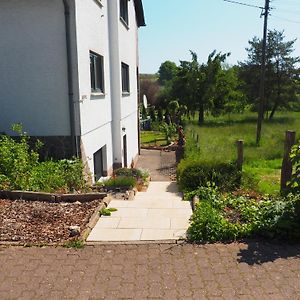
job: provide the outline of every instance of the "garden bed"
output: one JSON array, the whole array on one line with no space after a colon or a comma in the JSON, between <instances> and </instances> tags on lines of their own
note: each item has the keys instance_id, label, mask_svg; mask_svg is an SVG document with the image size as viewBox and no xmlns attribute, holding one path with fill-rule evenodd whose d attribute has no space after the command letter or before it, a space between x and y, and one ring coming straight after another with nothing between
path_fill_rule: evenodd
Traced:
<instances>
[{"instance_id":1,"label":"garden bed","mask_svg":"<svg viewBox=\"0 0 300 300\"><path fill-rule=\"evenodd\" d=\"M86 230L92 217L103 203L101 199L91 201L70 203L66 202L53 203L44 201L34 201L18 200L0 199L0 243L17 244L22 245L31 244L29 245L46 244L61 244L79 237L70 235L70 226L78 226L80 229L81 236Z\"/></svg>"}]
</instances>

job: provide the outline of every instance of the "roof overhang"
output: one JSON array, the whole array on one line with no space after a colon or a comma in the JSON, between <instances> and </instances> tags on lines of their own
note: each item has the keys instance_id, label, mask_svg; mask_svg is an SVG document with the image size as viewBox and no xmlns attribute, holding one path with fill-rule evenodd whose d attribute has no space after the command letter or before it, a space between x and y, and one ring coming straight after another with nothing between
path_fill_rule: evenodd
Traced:
<instances>
[{"instance_id":1,"label":"roof overhang","mask_svg":"<svg viewBox=\"0 0 300 300\"><path fill-rule=\"evenodd\" d=\"M137 23L139 27L144 26L146 26L145 22L144 11L143 7L142 0L134 0L134 2L136 14Z\"/></svg>"}]
</instances>

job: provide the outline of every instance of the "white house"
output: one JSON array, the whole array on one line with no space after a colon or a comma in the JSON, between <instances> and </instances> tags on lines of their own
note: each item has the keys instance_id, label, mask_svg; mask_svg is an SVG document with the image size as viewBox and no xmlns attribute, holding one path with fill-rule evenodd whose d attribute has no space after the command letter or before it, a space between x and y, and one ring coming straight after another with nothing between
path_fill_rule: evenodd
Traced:
<instances>
[{"instance_id":1,"label":"white house","mask_svg":"<svg viewBox=\"0 0 300 300\"><path fill-rule=\"evenodd\" d=\"M49 155L56 157L69 157L73 155L81 156L96 180L111 173L114 168L129 166L137 160L139 147L138 138L138 28L145 25L142 0L0 0L0 132L11 134L10 128L13 123L22 123L25 131L31 136L36 137L45 142Z\"/></svg>"}]
</instances>

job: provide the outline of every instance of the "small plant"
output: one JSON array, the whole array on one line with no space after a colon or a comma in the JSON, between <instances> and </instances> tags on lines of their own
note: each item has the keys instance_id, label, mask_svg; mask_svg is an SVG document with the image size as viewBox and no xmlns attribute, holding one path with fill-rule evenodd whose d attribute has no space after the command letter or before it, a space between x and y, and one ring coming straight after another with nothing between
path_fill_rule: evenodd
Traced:
<instances>
[{"instance_id":1,"label":"small plant","mask_svg":"<svg viewBox=\"0 0 300 300\"><path fill-rule=\"evenodd\" d=\"M119 176L121 177L115 177L103 182L104 186L110 188L115 188L120 187L127 188L131 188L135 187L137 182L135 178L133 177L123 176Z\"/></svg>"},{"instance_id":2,"label":"small plant","mask_svg":"<svg viewBox=\"0 0 300 300\"><path fill-rule=\"evenodd\" d=\"M104 208L99 211L100 216L111 216L112 211L113 212L115 212L118 210L115 208Z\"/></svg>"},{"instance_id":3,"label":"small plant","mask_svg":"<svg viewBox=\"0 0 300 300\"><path fill-rule=\"evenodd\" d=\"M84 242L84 241L77 239L73 240L71 240L66 242L63 246L63 247L67 248L82 249L83 249L85 245Z\"/></svg>"},{"instance_id":4,"label":"small plant","mask_svg":"<svg viewBox=\"0 0 300 300\"><path fill-rule=\"evenodd\" d=\"M167 123L163 122L160 126L159 128L161 132L162 131L165 135L165 139L167 140L168 144L171 143L172 139L172 138L176 133L176 126L174 124L170 124L168 125Z\"/></svg>"},{"instance_id":5,"label":"small plant","mask_svg":"<svg viewBox=\"0 0 300 300\"><path fill-rule=\"evenodd\" d=\"M294 167L294 172L292 176L291 182L289 183L288 187L292 193L299 193L300 191L300 142L298 142L298 144L293 147L292 150L290 157Z\"/></svg>"}]
</instances>

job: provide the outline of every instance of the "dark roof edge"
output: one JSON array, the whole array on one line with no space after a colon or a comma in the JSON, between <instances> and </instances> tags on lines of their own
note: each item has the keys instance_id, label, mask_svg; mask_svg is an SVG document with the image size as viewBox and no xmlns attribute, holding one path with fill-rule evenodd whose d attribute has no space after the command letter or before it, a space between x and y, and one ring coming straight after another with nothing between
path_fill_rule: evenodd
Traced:
<instances>
[{"instance_id":1,"label":"dark roof edge","mask_svg":"<svg viewBox=\"0 0 300 300\"><path fill-rule=\"evenodd\" d=\"M146 26L144 14L143 3L142 5L142 0L134 0L135 9L136 13L137 23L139 27L144 26Z\"/></svg>"}]
</instances>

